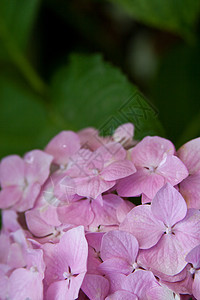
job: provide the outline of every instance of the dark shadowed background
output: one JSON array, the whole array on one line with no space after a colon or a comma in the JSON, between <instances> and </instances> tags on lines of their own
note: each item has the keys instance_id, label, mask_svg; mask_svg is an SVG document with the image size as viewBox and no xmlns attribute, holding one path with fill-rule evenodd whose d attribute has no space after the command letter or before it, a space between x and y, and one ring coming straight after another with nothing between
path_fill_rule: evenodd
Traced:
<instances>
[{"instance_id":1,"label":"dark shadowed background","mask_svg":"<svg viewBox=\"0 0 200 300\"><path fill-rule=\"evenodd\" d=\"M136 138L140 139L147 135L161 135L172 140L177 147L187 141L200 135L200 31L200 0L114 0L110 1L90 0L0 0L0 157L16 153L21 155L34 148L44 148L48 141L61 130L77 130L89 126L96 126L102 134L110 134L120 123L133 122L136 128Z\"/></svg>"}]
</instances>

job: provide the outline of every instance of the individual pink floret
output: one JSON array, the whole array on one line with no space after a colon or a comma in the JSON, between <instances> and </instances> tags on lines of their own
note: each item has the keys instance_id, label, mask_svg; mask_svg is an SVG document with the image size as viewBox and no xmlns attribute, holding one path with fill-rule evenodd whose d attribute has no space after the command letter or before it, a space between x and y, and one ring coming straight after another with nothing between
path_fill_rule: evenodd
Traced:
<instances>
[{"instance_id":1,"label":"individual pink floret","mask_svg":"<svg viewBox=\"0 0 200 300\"><path fill-rule=\"evenodd\" d=\"M50 166L53 159L51 155L47 154L42 151L38 150L33 150L25 155L23 159L16 155L12 155L2 159L0 166L0 182L2 189L0 193L0 208L7 208L11 207L15 210L20 212L25 211L33 207L36 199L40 192L41 187L48 177L50 170Z\"/></svg>"},{"instance_id":2,"label":"individual pink floret","mask_svg":"<svg viewBox=\"0 0 200 300\"><path fill-rule=\"evenodd\" d=\"M138 261L144 266L168 275L174 275L180 272L186 265L185 257L191 249L200 243L200 212L194 209L189 209L187 212L187 207L185 201L179 192L168 183L162 188L161 188L152 201L152 205L141 205L134 208L129 212L124 222L120 225L120 229L131 232L138 240L140 249L139 256Z\"/></svg>"},{"instance_id":3,"label":"individual pink floret","mask_svg":"<svg viewBox=\"0 0 200 300\"><path fill-rule=\"evenodd\" d=\"M189 176L180 183L179 188L180 186L180 191L184 198L185 198L187 205L189 208L193 208L200 209L200 155L200 138L196 138L196 139L190 141L185 144L178 150L177 154L186 166L189 172Z\"/></svg>"},{"instance_id":4,"label":"individual pink floret","mask_svg":"<svg viewBox=\"0 0 200 300\"><path fill-rule=\"evenodd\" d=\"M70 157L74 154L78 152L80 148L80 140L78 136L75 132L71 131L62 131L51 140L48 144L45 149L46 152L50 154L54 157L54 163L62 166L63 168L68 162Z\"/></svg>"},{"instance_id":5,"label":"individual pink floret","mask_svg":"<svg viewBox=\"0 0 200 300\"><path fill-rule=\"evenodd\" d=\"M168 182L174 186L179 183L189 175L187 169L180 159L174 155L175 151L174 145L170 141L160 137L155 136L153 137L147 136L140 142L131 150L131 159L135 166L137 170L134 174L128 177L121 180L120 181L117 186L117 191L120 196L130 197L145 194L149 199L153 199L158 190L167 182Z\"/></svg>"},{"instance_id":6,"label":"individual pink floret","mask_svg":"<svg viewBox=\"0 0 200 300\"><path fill-rule=\"evenodd\" d=\"M105 234L102 239L101 250L100 249L101 256L103 263L99 265L99 270L104 274L115 273L122 273L126 275L130 274L132 272L139 267L136 260L138 254L139 246L137 241L135 237L131 233L117 230L111 231Z\"/></svg>"},{"instance_id":7,"label":"individual pink floret","mask_svg":"<svg viewBox=\"0 0 200 300\"><path fill-rule=\"evenodd\" d=\"M69 176L73 177L76 188L76 193L81 196L84 196L96 199L99 195L113 187L118 179L121 178L126 177L132 174L136 171L134 164L130 161L126 159L126 150L118 143L112 142L100 147L96 151L92 152L88 150L82 151L73 158L71 158L72 160L71 166L68 167L67 172Z\"/></svg>"},{"instance_id":8,"label":"individual pink floret","mask_svg":"<svg viewBox=\"0 0 200 300\"><path fill-rule=\"evenodd\" d=\"M66 299L73 300L77 298L83 280L86 273L87 267L88 246L85 238L83 226L79 226L68 231L61 237L60 241L56 244L47 243L43 246L44 254L44 258L46 266L44 283L45 287L45 299L51 300L58 299Z\"/></svg>"}]
</instances>

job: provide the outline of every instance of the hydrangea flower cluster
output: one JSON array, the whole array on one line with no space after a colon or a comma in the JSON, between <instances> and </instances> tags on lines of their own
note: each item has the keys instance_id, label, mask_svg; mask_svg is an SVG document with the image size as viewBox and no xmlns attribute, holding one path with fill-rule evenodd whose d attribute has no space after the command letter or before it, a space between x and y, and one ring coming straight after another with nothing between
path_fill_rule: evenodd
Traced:
<instances>
[{"instance_id":1,"label":"hydrangea flower cluster","mask_svg":"<svg viewBox=\"0 0 200 300\"><path fill-rule=\"evenodd\" d=\"M200 137L188 142L176 152L174 145L169 140L156 136L147 136L141 141L134 140L134 125L127 123L117 128L112 136L100 137L98 131L92 128L87 128L77 133L70 131L63 131L53 138L43 151L37 150L30 151L22 158L16 155L11 155L3 158L0 164L0 207L2 211L2 229L0 235L0 299L25 300L63 300L85 299L98 300L149 300L200 299Z\"/></svg>"}]
</instances>

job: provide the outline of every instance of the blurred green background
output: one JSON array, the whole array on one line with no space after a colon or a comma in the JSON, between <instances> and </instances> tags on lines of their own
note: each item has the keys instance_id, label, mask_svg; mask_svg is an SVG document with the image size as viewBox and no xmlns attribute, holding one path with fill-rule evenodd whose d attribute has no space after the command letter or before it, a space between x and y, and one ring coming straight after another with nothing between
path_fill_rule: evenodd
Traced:
<instances>
[{"instance_id":1,"label":"blurred green background","mask_svg":"<svg viewBox=\"0 0 200 300\"><path fill-rule=\"evenodd\" d=\"M120 123L133 122L136 128L136 138L140 139L147 135L161 135L172 140L177 147L187 141L200 135L200 21L200 0L93 0L0 0L0 157L16 153L21 155L34 148L44 148L50 139L61 130L77 130L89 126L96 126L102 134L110 134Z\"/></svg>"}]
</instances>

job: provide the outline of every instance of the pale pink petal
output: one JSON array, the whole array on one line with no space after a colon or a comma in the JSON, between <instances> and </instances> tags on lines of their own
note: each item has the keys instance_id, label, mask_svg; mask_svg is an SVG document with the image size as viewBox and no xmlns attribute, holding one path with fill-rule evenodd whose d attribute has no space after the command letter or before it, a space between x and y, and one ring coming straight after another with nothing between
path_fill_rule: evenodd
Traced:
<instances>
[{"instance_id":1,"label":"pale pink petal","mask_svg":"<svg viewBox=\"0 0 200 300\"><path fill-rule=\"evenodd\" d=\"M84 274L79 274L78 276L74 277L69 281L63 280L57 281L52 283L49 287L46 294L45 300L72 300L77 299L78 295L84 276Z\"/></svg>"},{"instance_id":2,"label":"pale pink petal","mask_svg":"<svg viewBox=\"0 0 200 300\"><path fill-rule=\"evenodd\" d=\"M110 273L106 274L106 277L109 281L110 285L109 294L111 294L117 291L122 289L122 284L124 280L125 280L127 276L121 273Z\"/></svg>"},{"instance_id":3,"label":"pale pink petal","mask_svg":"<svg viewBox=\"0 0 200 300\"><path fill-rule=\"evenodd\" d=\"M108 138L100 137L99 134L98 130L97 130L93 128L86 128L78 132L78 135L80 139L81 145L83 148L87 148L93 151L94 151L105 143L106 143Z\"/></svg>"},{"instance_id":4,"label":"pale pink petal","mask_svg":"<svg viewBox=\"0 0 200 300\"><path fill-rule=\"evenodd\" d=\"M118 179L126 177L136 172L136 169L134 165L131 161L125 160L121 160L123 161L116 161L110 164L106 167L105 167L101 173L102 178L107 181L117 180Z\"/></svg>"},{"instance_id":5,"label":"pale pink petal","mask_svg":"<svg viewBox=\"0 0 200 300\"><path fill-rule=\"evenodd\" d=\"M188 169L190 174L194 174L200 170L200 137L190 141L185 144L178 150L177 154L179 157L181 159Z\"/></svg>"},{"instance_id":6,"label":"pale pink petal","mask_svg":"<svg viewBox=\"0 0 200 300\"><path fill-rule=\"evenodd\" d=\"M174 227L174 231L176 238L182 246L184 250L185 255L189 253L193 248L200 244L200 211L193 209L188 209L188 211L186 217L181 221L177 223Z\"/></svg>"},{"instance_id":7,"label":"pale pink petal","mask_svg":"<svg viewBox=\"0 0 200 300\"><path fill-rule=\"evenodd\" d=\"M113 136L114 141L117 142L121 143L123 145L132 140L134 135L134 125L131 123L125 123L117 128L114 133Z\"/></svg>"},{"instance_id":8,"label":"pale pink petal","mask_svg":"<svg viewBox=\"0 0 200 300\"><path fill-rule=\"evenodd\" d=\"M147 249L157 244L157 243L163 234L165 230L163 223L156 219L154 217L152 214L150 205L142 205L134 207L131 211L130 211L125 219L120 225L120 230L122 230L127 231L131 233L135 236L139 243L139 247L142 249Z\"/></svg>"},{"instance_id":9,"label":"pale pink petal","mask_svg":"<svg viewBox=\"0 0 200 300\"><path fill-rule=\"evenodd\" d=\"M107 299L104 300L138 300L138 297L132 293L131 292L120 290L122 291L117 291L113 294L112 294L105 298Z\"/></svg>"},{"instance_id":10,"label":"pale pink petal","mask_svg":"<svg viewBox=\"0 0 200 300\"><path fill-rule=\"evenodd\" d=\"M23 268L19 268L14 271L13 272L9 278L9 293L10 299L15 300L20 300L29 298L32 300L42 300L43 298L43 286L42 282L43 276L36 270L28 270Z\"/></svg>"},{"instance_id":11,"label":"pale pink petal","mask_svg":"<svg viewBox=\"0 0 200 300\"><path fill-rule=\"evenodd\" d=\"M80 226L69 230L63 235L58 243L53 245L54 244L47 243L43 246L44 252L44 259L47 267L45 273L45 280L48 285L52 283L53 281L57 280L61 280L61 281L65 279L65 274L69 272L69 268L70 266L71 273L74 281L79 273L83 274L86 272L88 251L88 245L84 234L84 230L83 226ZM72 275L76 275L75 277ZM51 275L54 274L54 276Z\"/></svg>"},{"instance_id":12,"label":"pale pink petal","mask_svg":"<svg viewBox=\"0 0 200 300\"><path fill-rule=\"evenodd\" d=\"M27 226L31 233L37 237L43 237L53 232L54 226L47 224L41 217L38 209L31 209L33 210L26 211L25 215Z\"/></svg>"},{"instance_id":13,"label":"pale pink petal","mask_svg":"<svg viewBox=\"0 0 200 300\"><path fill-rule=\"evenodd\" d=\"M10 243L9 235L5 234L6 233L1 233L0 236L0 262L1 264L5 264L7 263L8 253L10 247L11 241Z\"/></svg>"},{"instance_id":14,"label":"pale pink petal","mask_svg":"<svg viewBox=\"0 0 200 300\"><path fill-rule=\"evenodd\" d=\"M189 176L184 180L180 183L180 192L183 196L187 204L188 208L193 208L200 209L200 173L196 173L198 174L191 175Z\"/></svg>"},{"instance_id":15,"label":"pale pink petal","mask_svg":"<svg viewBox=\"0 0 200 300\"><path fill-rule=\"evenodd\" d=\"M142 204L144 204L151 203L152 199L148 198L143 192L141 199Z\"/></svg>"},{"instance_id":16,"label":"pale pink petal","mask_svg":"<svg viewBox=\"0 0 200 300\"><path fill-rule=\"evenodd\" d=\"M186 266L187 262L185 261L184 250L179 242L176 237L176 235L170 234L164 234L157 244L153 247L149 249L140 251L139 254L138 261L144 266L148 268L154 269L158 271L167 275L171 275L172 276L182 271L185 266Z\"/></svg>"},{"instance_id":17,"label":"pale pink petal","mask_svg":"<svg viewBox=\"0 0 200 300\"><path fill-rule=\"evenodd\" d=\"M100 300L104 300L108 294L109 288L109 282L105 277L98 275L90 274L86 274L82 285L81 288L84 292L89 298L90 299Z\"/></svg>"},{"instance_id":18,"label":"pale pink petal","mask_svg":"<svg viewBox=\"0 0 200 300\"><path fill-rule=\"evenodd\" d=\"M100 155L105 162L110 163L108 162L112 162L115 160L124 160L126 157L126 151L122 146L121 144L115 142L111 142L111 143L106 144L102 146L95 151L96 153L96 154Z\"/></svg>"},{"instance_id":19,"label":"pale pink petal","mask_svg":"<svg viewBox=\"0 0 200 300\"><path fill-rule=\"evenodd\" d=\"M24 191L23 196L20 201L15 204L13 208L17 210L18 212L22 212L27 210L33 208L34 205L37 197L39 195L41 188L41 186L39 182L35 182L35 183L28 185L26 189Z\"/></svg>"},{"instance_id":20,"label":"pale pink petal","mask_svg":"<svg viewBox=\"0 0 200 300\"><path fill-rule=\"evenodd\" d=\"M31 183L34 182L38 182L42 185L45 182L49 175L50 170L50 166L53 160L53 156L46 153L40 150L34 150L29 152L24 156L25 166L25 174L27 181Z\"/></svg>"},{"instance_id":21,"label":"pale pink petal","mask_svg":"<svg viewBox=\"0 0 200 300\"><path fill-rule=\"evenodd\" d=\"M66 164L68 161L69 157L76 153L80 148L80 140L77 134L71 131L62 131L51 140L48 144L45 149L46 152L50 154L54 157L54 162L58 164Z\"/></svg>"},{"instance_id":22,"label":"pale pink petal","mask_svg":"<svg viewBox=\"0 0 200 300\"><path fill-rule=\"evenodd\" d=\"M26 263L23 251L22 252L22 247L18 244L16 243L12 243L9 249L6 250L8 251L7 264L13 269L17 268L21 268L27 265L26 264Z\"/></svg>"},{"instance_id":23,"label":"pale pink petal","mask_svg":"<svg viewBox=\"0 0 200 300\"><path fill-rule=\"evenodd\" d=\"M117 191L120 196L128 197L132 197L137 196L143 193L149 198L152 200L158 190L164 185L164 178L161 176L155 173L151 173L149 170L145 169L140 169L135 173L126 178L120 180L116 187Z\"/></svg>"},{"instance_id":24,"label":"pale pink petal","mask_svg":"<svg viewBox=\"0 0 200 300\"><path fill-rule=\"evenodd\" d=\"M143 270L138 270L134 272L127 276L127 278L123 281L122 286L123 289L131 292L137 295L139 299L146 299L145 297L147 293L147 292L151 287L156 285L157 283L155 278L152 272Z\"/></svg>"},{"instance_id":25,"label":"pale pink petal","mask_svg":"<svg viewBox=\"0 0 200 300\"><path fill-rule=\"evenodd\" d=\"M131 210L131 209L136 206L131 202L126 200L124 200L117 206L116 213L117 217L120 223L122 223L124 220L126 216Z\"/></svg>"},{"instance_id":26,"label":"pale pink petal","mask_svg":"<svg viewBox=\"0 0 200 300\"><path fill-rule=\"evenodd\" d=\"M101 252L101 258L104 260L110 259L114 257L122 258L128 262L130 264L134 263L136 259L139 248L138 242L134 236L131 233L127 232L121 231L115 230L117 231L111 231L105 234L102 239Z\"/></svg>"},{"instance_id":27,"label":"pale pink petal","mask_svg":"<svg viewBox=\"0 0 200 300\"><path fill-rule=\"evenodd\" d=\"M90 203L88 199L82 199L84 200L77 201L66 206L62 206L57 208L58 217L61 223L66 224L72 224L78 226L78 225L82 225L86 226L90 224L93 220L94 218L94 214L91 207Z\"/></svg>"},{"instance_id":28,"label":"pale pink petal","mask_svg":"<svg viewBox=\"0 0 200 300\"><path fill-rule=\"evenodd\" d=\"M4 300L5 299L10 299L8 298L9 294L9 285L8 281L9 282L8 278L4 273L4 272L0 270L0 299Z\"/></svg>"},{"instance_id":29,"label":"pale pink petal","mask_svg":"<svg viewBox=\"0 0 200 300\"><path fill-rule=\"evenodd\" d=\"M187 206L184 199L181 195L171 184L167 183L158 191L156 195L152 201L151 206L152 213L156 219L160 220L161 221L167 226L172 226L176 223L181 220L186 216L187 210Z\"/></svg>"},{"instance_id":30,"label":"pale pink petal","mask_svg":"<svg viewBox=\"0 0 200 300\"><path fill-rule=\"evenodd\" d=\"M199 269L200 267L200 245L197 246L190 251L187 255L185 259L188 263L192 263L192 264L195 269Z\"/></svg>"},{"instance_id":31,"label":"pale pink petal","mask_svg":"<svg viewBox=\"0 0 200 300\"><path fill-rule=\"evenodd\" d=\"M119 224L116 214L116 209L121 202L123 200L118 196L113 194L103 195L103 206L97 201L96 200L92 200L91 206L94 214L94 219L90 225L94 227L100 225L114 225Z\"/></svg>"},{"instance_id":32,"label":"pale pink petal","mask_svg":"<svg viewBox=\"0 0 200 300\"><path fill-rule=\"evenodd\" d=\"M24 163L23 159L16 155L10 155L12 156L8 156L2 159L0 166L0 183L2 187L3 188L7 186L19 185L22 186L24 185Z\"/></svg>"},{"instance_id":33,"label":"pale pink petal","mask_svg":"<svg viewBox=\"0 0 200 300\"><path fill-rule=\"evenodd\" d=\"M176 185L179 183L188 176L188 171L186 167L181 161L178 157L171 155L167 155L166 157L160 164L156 170L156 173L165 177L166 181L172 184L172 185Z\"/></svg>"},{"instance_id":34,"label":"pale pink petal","mask_svg":"<svg viewBox=\"0 0 200 300\"><path fill-rule=\"evenodd\" d=\"M2 211L2 220L3 228L4 232L12 232L17 230L21 228L18 221L18 216L16 212L12 210L7 210L9 209Z\"/></svg>"},{"instance_id":35,"label":"pale pink petal","mask_svg":"<svg viewBox=\"0 0 200 300\"><path fill-rule=\"evenodd\" d=\"M21 189L17 186L8 186L10 187L6 187L0 191L0 208L3 209L11 207L18 202L19 202L22 197L23 193Z\"/></svg>"},{"instance_id":36,"label":"pale pink petal","mask_svg":"<svg viewBox=\"0 0 200 300\"><path fill-rule=\"evenodd\" d=\"M147 297L148 300L175 300L175 297L173 291L164 286L162 286L158 284L158 285L153 287L148 290Z\"/></svg>"},{"instance_id":37,"label":"pale pink petal","mask_svg":"<svg viewBox=\"0 0 200 300\"><path fill-rule=\"evenodd\" d=\"M75 181L77 188L77 194L81 196L92 197L90 198L96 199L99 195L108 190L115 185L115 181L110 181L108 182L100 178L100 176L96 175L98 176L90 176L81 178L76 178Z\"/></svg>"},{"instance_id":38,"label":"pale pink petal","mask_svg":"<svg viewBox=\"0 0 200 300\"><path fill-rule=\"evenodd\" d=\"M197 300L200 300L200 271L198 270L195 274L194 282L193 285L192 290L193 294Z\"/></svg>"},{"instance_id":39,"label":"pale pink petal","mask_svg":"<svg viewBox=\"0 0 200 300\"><path fill-rule=\"evenodd\" d=\"M154 168L158 166L166 154L169 155L173 155L175 151L175 148L173 144L168 140L157 136L152 136L154 137L147 136L132 149L132 153L131 154L132 160L136 167L136 168L147 167L154 167Z\"/></svg>"},{"instance_id":40,"label":"pale pink petal","mask_svg":"<svg viewBox=\"0 0 200 300\"><path fill-rule=\"evenodd\" d=\"M124 259L120 257L114 257L106 260L98 266L98 270L100 271L102 275L106 275L110 273L115 273L113 274L120 273L127 275L130 274L133 270L134 269L130 262L125 259Z\"/></svg>"}]
</instances>

